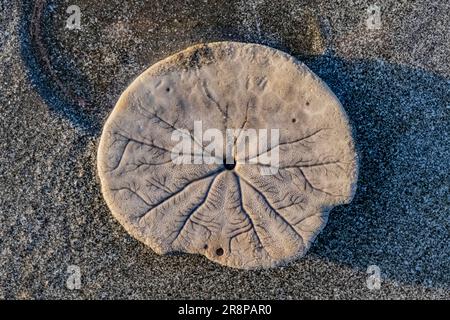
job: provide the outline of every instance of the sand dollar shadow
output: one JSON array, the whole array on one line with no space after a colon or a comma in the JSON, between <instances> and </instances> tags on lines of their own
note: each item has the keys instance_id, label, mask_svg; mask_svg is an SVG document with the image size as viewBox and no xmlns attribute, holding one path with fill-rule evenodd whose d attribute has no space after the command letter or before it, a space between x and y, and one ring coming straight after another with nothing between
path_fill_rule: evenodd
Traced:
<instances>
[{"instance_id":1,"label":"sand dollar shadow","mask_svg":"<svg viewBox=\"0 0 450 320\"><path fill-rule=\"evenodd\" d=\"M450 127L450 79L423 70L375 60L345 60L330 56L306 58L307 65L323 79L339 97L351 121L360 161L360 170L357 193L351 205L335 208L330 216L329 224L321 235L313 252L319 256L364 270L370 265L378 265L384 277L396 281L427 286L449 286L450 280L448 265L450 258L450 197L449 182L450 176L447 166L450 160L448 131Z\"/></svg>"}]
</instances>

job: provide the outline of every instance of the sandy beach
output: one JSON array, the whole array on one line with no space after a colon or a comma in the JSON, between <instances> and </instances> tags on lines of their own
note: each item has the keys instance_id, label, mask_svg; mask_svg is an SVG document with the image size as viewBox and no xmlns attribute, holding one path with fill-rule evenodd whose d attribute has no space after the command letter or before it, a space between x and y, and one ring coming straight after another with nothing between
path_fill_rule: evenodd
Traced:
<instances>
[{"instance_id":1,"label":"sandy beach","mask_svg":"<svg viewBox=\"0 0 450 320\"><path fill-rule=\"evenodd\" d=\"M394 299L450 299L450 40L450 4L445 1L379 1L379 20L372 1L169 1L44 1L23 1L5 0L0 6L0 299ZM137 76L157 61L194 44L224 40L258 43L282 50L303 62L327 84L340 100L349 118L359 159L358 187L352 203L334 208L327 224L305 257L284 267L262 270L246 271L223 267L197 255L161 256L130 236L112 216L102 197L96 166L97 150L102 127L120 95ZM75 3L81 11L80 29L67 28L67 8ZM374 265L381 273L381 288L372 288L367 284L372 274ZM75 289L68 284L75 269L82 280Z\"/></svg>"}]
</instances>

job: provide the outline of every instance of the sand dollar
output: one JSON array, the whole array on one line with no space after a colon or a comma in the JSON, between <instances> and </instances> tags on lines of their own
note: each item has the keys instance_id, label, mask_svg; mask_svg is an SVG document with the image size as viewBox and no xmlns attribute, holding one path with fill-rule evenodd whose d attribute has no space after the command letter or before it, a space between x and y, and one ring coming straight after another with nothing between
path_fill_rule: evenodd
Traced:
<instances>
[{"instance_id":1,"label":"sand dollar","mask_svg":"<svg viewBox=\"0 0 450 320\"><path fill-rule=\"evenodd\" d=\"M98 169L103 195L111 211L129 233L161 254L176 252L197 253L223 265L240 268L270 267L282 264L304 255L326 222L329 211L333 206L350 202L355 189L357 163L349 125L343 108L328 87L304 65L285 53L262 45L228 42L219 42L193 46L153 65L137 78L123 93L104 127L98 151ZM264 128L268 132L266 145L249 138L251 132L263 137ZM224 145L223 154L211 148L213 140ZM180 152L180 140L190 147ZM216 138L221 133L224 139Z\"/></svg>"}]
</instances>

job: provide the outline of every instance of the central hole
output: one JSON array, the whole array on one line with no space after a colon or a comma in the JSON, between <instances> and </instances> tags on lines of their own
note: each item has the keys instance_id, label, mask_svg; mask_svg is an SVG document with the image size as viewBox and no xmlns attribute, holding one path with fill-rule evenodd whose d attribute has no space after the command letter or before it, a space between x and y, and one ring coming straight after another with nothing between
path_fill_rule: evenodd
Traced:
<instances>
[{"instance_id":1,"label":"central hole","mask_svg":"<svg viewBox=\"0 0 450 320\"><path fill-rule=\"evenodd\" d=\"M232 159L232 163L226 163L226 158L223 159L223 164L226 170L233 170L235 168L236 164L234 159Z\"/></svg>"}]
</instances>

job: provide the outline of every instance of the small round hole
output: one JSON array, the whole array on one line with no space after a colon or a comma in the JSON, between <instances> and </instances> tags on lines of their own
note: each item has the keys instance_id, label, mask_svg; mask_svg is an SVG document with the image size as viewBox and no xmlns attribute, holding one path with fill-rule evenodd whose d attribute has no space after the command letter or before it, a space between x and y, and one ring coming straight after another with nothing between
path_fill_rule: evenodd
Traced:
<instances>
[{"instance_id":1,"label":"small round hole","mask_svg":"<svg viewBox=\"0 0 450 320\"><path fill-rule=\"evenodd\" d=\"M292 123L296 123L297 120L294 118L292 119Z\"/></svg>"},{"instance_id":2,"label":"small round hole","mask_svg":"<svg viewBox=\"0 0 450 320\"><path fill-rule=\"evenodd\" d=\"M233 158L233 162L231 163L227 163L225 158L223 161L224 168L227 170L233 170L235 168L236 164L236 163Z\"/></svg>"},{"instance_id":3,"label":"small round hole","mask_svg":"<svg viewBox=\"0 0 450 320\"><path fill-rule=\"evenodd\" d=\"M205 249L203 250L207 250L208 249L208 245L206 243L203 248Z\"/></svg>"},{"instance_id":4,"label":"small round hole","mask_svg":"<svg viewBox=\"0 0 450 320\"><path fill-rule=\"evenodd\" d=\"M306 106L309 106L310 104L310 102L308 101L306 101Z\"/></svg>"},{"instance_id":5,"label":"small round hole","mask_svg":"<svg viewBox=\"0 0 450 320\"><path fill-rule=\"evenodd\" d=\"M224 254L224 250L222 248L218 248L216 251L216 255L218 256L222 256Z\"/></svg>"},{"instance_id":6,"label":"small round hole","mask_svg":"<svg viewBox=\"0 0 450 320\"><path fill-rule=\"evenodd\" d=\"M166 89L166 92L170 92L170 88L168 86Z\"/></svg>"}]
</instances>

